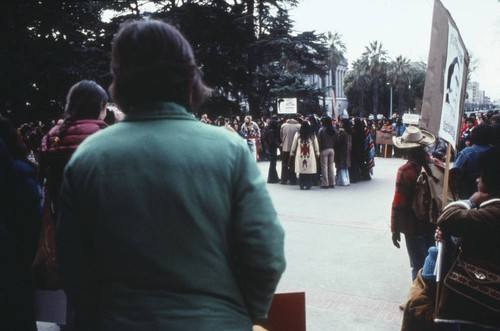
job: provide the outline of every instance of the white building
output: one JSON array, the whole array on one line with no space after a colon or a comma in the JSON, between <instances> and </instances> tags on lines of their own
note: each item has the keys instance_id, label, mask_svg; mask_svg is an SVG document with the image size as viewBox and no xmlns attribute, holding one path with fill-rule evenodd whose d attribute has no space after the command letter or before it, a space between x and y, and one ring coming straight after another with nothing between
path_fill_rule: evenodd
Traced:
<instances>
[{"instance_id":1,"label":"white building","mask_svg":"<svg viewBox=\"0 0 500 331\"><path fill-rule=\"evenodd\" d=\"M315 85L319 88L326 88L325 98L319 100L320 106L325 106L327 114L333 117L333 109L334 105L333 98L333 72L331 69L325 77L321 77L317 75L308 76L307 82L312 85ZM348 64L345 59L337 68L335 72L335 80L336 84L335 89L335 98L337 106L337 115L347 115L347 110L348 104L347 99L344 93L344 79L347 73Z\"/></svg>"}]
</instances>

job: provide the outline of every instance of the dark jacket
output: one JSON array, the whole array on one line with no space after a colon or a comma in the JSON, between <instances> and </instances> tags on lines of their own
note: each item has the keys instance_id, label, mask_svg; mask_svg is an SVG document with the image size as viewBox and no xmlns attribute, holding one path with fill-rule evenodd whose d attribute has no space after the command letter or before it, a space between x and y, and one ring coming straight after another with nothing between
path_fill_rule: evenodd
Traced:
<instances>
[{"instance_id":1,"label":"dark jacket","mask_svg":"<svg viewBox=\"0 0 500 331\"><path fill-rule=\"evenodd\" d=\"M36 252L41 219L40 195L35 170L28 162L15 158L10 155L4 143L0 138L0 263L1 267L0 278L0 305L2 309L0 313L0 330L36 330L33 297L33 288L31 276L31 268Z\"/></svg>"},{"instance_id":2,"label":"dark jacket","mask_svg":"<svg viewBox=\"0 0 500 331\"><path fill-rule=\"evenodd\" d=\"M266 142L270 149L273 148L275 149L280 147L281 142L280 137L280 131L279 126L277 120L273 119L272 118L267 128L267 134L264 139L266 140Z\"/></svg>"},{"instance_id":3,"label":"dark jacket","mask_svg":"<svg viewBox=\"0 0 500 331\"><path fill-rule=\"evenodd\" d=\"M454 167L460 168L462 172L462 176L458 182L458 187L459 197L462 199L467 199L476 191L477 187L476 180L479 176L479 167L477 162L479 157L484 151L488 150L491 146L472 145L472 146L467 147L460 152L457 158L454 163Z\"/></svg>"},{"instance_id":4,"label":"dark jacket","mask_svg":"<svg viewBox=\"0 0 500 331\"><path fill-rule=\"evenodd\" d=\"M482 203L478 208L470 209L470 206L462 201L458 201L447 205L442 214L438 220L438 225L442 230L446 234L461 238L461 245L463 253L470 256L480 257L500 265L500 199L492 199Z\"/></svg>"},{"instance_id":5,"label":"dark jacket","mask_svg":"<svg viewBox=\"0 0 500 331\"><path fill-rule=\"evenodd\" d=\"M335 154L334 158L337 169L348 169L351 165L352 137L352 135L347 133L342 129L339 131L335 147Z\"/></svg>"},{"instance_id":6,"label":"dark jacket","mask_svg":"<svg viewBox=\"0 0 500 331\"><path fill-rule=\"evenodd\" d=\"M333 149L335 148L335 144L337 139L337 135L336 133L333 135L329 135L324 127L323 127L319 130L318 137L318 141L320 150Z\"/></svg>"}]
</instances>

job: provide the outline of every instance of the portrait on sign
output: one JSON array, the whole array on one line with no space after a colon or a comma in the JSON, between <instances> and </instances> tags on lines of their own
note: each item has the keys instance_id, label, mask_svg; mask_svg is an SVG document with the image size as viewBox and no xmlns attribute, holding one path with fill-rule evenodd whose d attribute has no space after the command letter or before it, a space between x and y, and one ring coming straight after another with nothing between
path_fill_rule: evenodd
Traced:
<instances>
[{"instance_id":1,"label":"portrait on sign","mask_svg":"<svg viewBox=\"0 0 500 331\"><path fill-rule=\"evenodd\" d=\"M448 37L448 45L445 70L444 73L443 99L441 117L441 123L439 131L439 136L450 142L454 142L456 137L459 124L461 99L463 81L464 57L465 51L460 42L458 32L451 24L449 24Z\"/></svg>"}]
</instances>

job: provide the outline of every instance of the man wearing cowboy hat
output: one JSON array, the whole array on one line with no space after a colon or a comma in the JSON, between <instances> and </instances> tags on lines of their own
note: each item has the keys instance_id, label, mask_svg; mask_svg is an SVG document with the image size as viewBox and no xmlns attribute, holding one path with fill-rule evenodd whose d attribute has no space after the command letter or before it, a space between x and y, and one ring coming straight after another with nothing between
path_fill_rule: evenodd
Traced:
<instances>
[{"instance_id":1,"label":"man wearing cowboy hat","mask_svg":"<svg viewBox=\"0 0 500 331\"><path fill-rule=\"evenodd\" d=\"M435 141L435 136L428 132L420 129L414 126L407 127L402 136L392 138L395 146L403 150L408 156L408 161L398 169L394 199L392 206L391 222L392 240L395 247L400 248L401 233L405 234L405 241L409 257L412 270L412 282L416 277L419 269L423 267L424 261L429 247L435 244L433 236L435 228L431 223L426 223L418 221L411 207L413 200L417 178L423 166L428 173L432 174L429 167L430 157L424 150L424 146L431 144Z\"/></svg>"}]
</instances>

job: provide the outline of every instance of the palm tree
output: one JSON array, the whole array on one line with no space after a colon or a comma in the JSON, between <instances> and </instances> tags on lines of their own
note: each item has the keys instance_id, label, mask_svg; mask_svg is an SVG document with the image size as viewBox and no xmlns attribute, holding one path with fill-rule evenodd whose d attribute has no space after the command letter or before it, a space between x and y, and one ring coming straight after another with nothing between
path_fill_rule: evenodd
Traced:
<instances>
[{"instance_id":1,"label":"palm tree","mask_svg":"<svg viewBox=\"0 0 500 331\"><path fill-rule=\"evenodd\" d=\"M375 41L369 44L371 45L365 47L365 52L362 54L361 59L362 64L366 71L370 76L372 81L373 95L373 113L376 118L378 107L378 92L379 78L381 74L385 69L387 62L387 52L382 49L382 43Z\"/></svg>"},{"instance_id":2,"label":"palm tree","mask_svg":"<svg viewBox=\"0 0 500 331\"><path fill-rule=\"evenodd\" d=\"M406 88L410 83L410 78L412 74L413 70L410 64L410 60L400 55L394 61L390 63L390 68L388 73L391 84L395 87L398 94L398 112L401 118L402 114L402 99L403 93Z\"/></svg>"},{"instance_id":3,"label":"palm tree","mask_svg":"<svg viewBox=\"0 0 500 331\"><path fill-rule=\"evenodd\" d=\"M361 59L357 59L357 60L353 62L352 67L353 67L351 73L353 77L354 85L361 95L359 116L364 118L364 98L365 88L369 81L369 74L365 71L365 67Z\"/></svg>"},{"instance_id":4,"label":"palm tree","mask_svg":"<svg viewBox=\"0 0 500 331\"><path fill-rule=\"evenodd\" d=\"M339 64L343 61L345 61L345 56L346 48L345 44L341 39L342 35L337 32L334 33L328 32L327 36L328 40L328 49L329 54L327 60L327 65L329 70L331 71L333 88L335 89L336 85L336 70Z\"/></svg>"}]
</instances>

